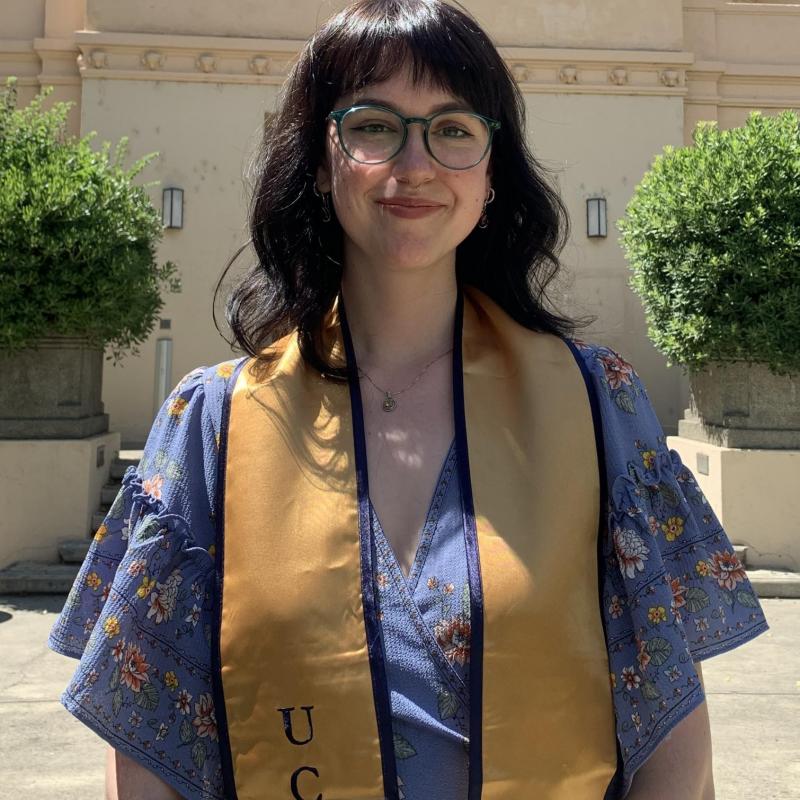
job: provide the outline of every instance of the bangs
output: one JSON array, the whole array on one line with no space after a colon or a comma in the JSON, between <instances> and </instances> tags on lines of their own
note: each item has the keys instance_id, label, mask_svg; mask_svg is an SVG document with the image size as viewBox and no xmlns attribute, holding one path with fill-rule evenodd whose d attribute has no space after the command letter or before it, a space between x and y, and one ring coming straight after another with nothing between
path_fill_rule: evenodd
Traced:
<instances>
[{"instance_id":1,"label":"bangs","mask_svg":"<svg viewBox=\"0 0 800 800\"><path fill-rule=\"evenodd\" d=\"M331 109L339 96L360 90L370 84L381 82L408 67L413 85L439 89L450 93L468 102L475 111L499 120L502 107L498 69L505 71L505 65L480 27L462 12L443 3L426 0L367 0L348 8L330 20L310 43L317 110L324 115Z\"/></svg>"}]
</instances>

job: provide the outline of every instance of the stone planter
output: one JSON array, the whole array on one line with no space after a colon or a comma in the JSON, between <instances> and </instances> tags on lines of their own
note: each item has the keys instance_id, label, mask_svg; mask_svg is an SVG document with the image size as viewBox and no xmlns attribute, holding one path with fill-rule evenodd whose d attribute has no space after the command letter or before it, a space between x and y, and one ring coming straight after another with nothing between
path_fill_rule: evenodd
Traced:
<instances>
[{"instance_id":1,"label":"stone planter","mask_svg":"<svg viewBox=\"0 0 800 800\"><path fill-rule=\"evenodd\" d=\"M763 364L742 362L725 362L711 365L702 371L689 373L690 406L678 424L678 436L703 441L722 447L785 450L800 450L800 375L775 376Z\"/></svg>"},{"instance_id":2,"label":"stone planter","mask_svg":"<svg viewBox=\"0 0 800 800\"><path fill-rule=\"evenodd\" d=\"M0 351L0 439L79 439L106 432L108 428L108 415L104 413L101 399L103 356L102 349L89 348L84 339L73 337L54 336L41 339L36 347L12 354Z\"/></svg>"}]
</instances>

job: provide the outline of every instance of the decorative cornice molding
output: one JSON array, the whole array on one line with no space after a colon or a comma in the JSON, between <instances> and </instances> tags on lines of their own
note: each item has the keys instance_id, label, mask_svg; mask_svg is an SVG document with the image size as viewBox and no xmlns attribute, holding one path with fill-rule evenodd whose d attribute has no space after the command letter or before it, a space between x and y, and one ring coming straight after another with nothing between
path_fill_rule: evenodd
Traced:
<instances>
[{"instance_id":1,"label":"decorative cornice molding","mask_svg":"<svg viewBox=\"0 0 800 800\"><path fill-rule=\"evenodd\" d=\"M91 79L96 76L105 79L179 81L230 83L282 84L305 42L288 40L134 34L81 31L76 33L76 43L80 51L79 66L82 79ZM686 93L685 70L693 61L693 55L687 52L602 49L501 47L500 52L524 92L549 93L604 93L677 95Z\"/></svg>"},{"instance_id":2,"label":"decorative cornice molding","mask_svg":"<svg viewBox=\"0 0 800 800\"><path fill-rule=\"evenodd\" d=\"M800 96L793 102L788 98L784 99L746 96L739 97L707 96L696 95L698 96L687 96L684 101L686 106L699 105L706 106L710 105L722 108L735 108L748 110L765 108L778 110L793 109L800 114Z\"/></svg>"},{"instance_id":3,"label":"decorative cornice molding","mask_svg":"<svg viewBox=\"0 0 800 800\"><path fill-rule=\"evenodd\" d=\"M628 72L626 68L622 67L615 67L610 70L608 75L610 83L620 86L622 86L628 83Z\"/></svg>"},{"instance_id":4,"label":"decorative cornice molding","mask_svg":"<svg viewBox=\"0 0 800 800\"><path fill-rule=\"evenodd\" d=\"M216 72L216 57L210 53L204 53L199 55L195 62L198 69L205 73Z\"/></svg>"},{"instance_id":5,"label":"decorative cornice molding","mask_svg":"<svg viewBox=\"0 0 800 800\"><path fill-rule=\"evenodd\" d=\"M78 66L82 79L91 79L96 76L104 79L191 82L283 84L292 64L304 42L289 40L274 40L221 37L111 33L76 31L76 43L79 50ZM97 53L103 54L99 64Z\"/></svg>"},{"instance_id":6,"label":"decorative cornice molding","mask_svg":"<svg viewBox=\"0 0 800 800\"><path fill-rule=\"evenodd\" d=\"M722 0L684 0L683 12L710 12L721 15L758 16L763 15L770 16L783 15L800 17L800 4L780 3L766 3L726 2Z\"/></svg>"},{"instance_id":7,"label":"decorative cornice molding","mask_svg":"<svg viewBox=\"0 0 800 800\"><path fill-rule=\"evenodd\" d=\"M499 52L504 58L523 92L536 93L547 93L663 95L681 95L686 93L685 78L686 70L693 62L693 54L683 51L653 51L584 49L499 47Z\"/></svg>"},{"instance_id":8,"label":"decorative cornice molding","mask_svg":"<svg viewBox=\"0 0 800 800\"><path fill-rule=\"evenodd\" d=\"M21 85L74 84L97 77L102 79L282 85L305 41L289 40L77 31L74 39L0 40L0 61L19 70ZM753 98L729 96L739 85L749 96L746 86L777 86L800 90L800 65L728 63L714 60L696 60L691 52L605 49L500 47L499 51L524 93L538 94L557 93L683 96L692 104L714 102L724 105L743 105ZM753 99L755 106L784 107L795 98L775 96ZM684 6L688 10L719 8L718 4L701 1ZM30 75L32 65L41 60L42 75Z\"/></svg>"},{"instance_id":9,"label":"decorative cornice molding","mask_svg":"<svg viewBox=\"0 0 800 800\"><path fill-rule=\"evenodd\" d=\"M689 92L685 99L686 105L711 105L730 108L761 108L780 109L800 107L800 65L727 63L718 61L698 61L687 73ZM753 93L759 90L754 87L768 90L769 94L759 96Z\"/></svg>"},{"instance_id":10,"label":"decorative cornice molding","mask_svg":"<svg viewBox=\"0 0 800 800\"><path fill-rule=\"evenodd\" d=\"M34 49L33 42L29 40L1 39L0 42L0 52L4 53L25 55L28 54L34 54Z\"/></svg>"},{"instance_id":11,"label":"decorative cornice molding","mask_svg":"<svg viewBox=\"0 0 800 800\"><path fill-rule=\"evenodd\" d=\"M166 57L162 52L155 50L148 50L141 54L139 61L141 65L151 71L161 70L164 65ZM90 66L91 64L91 53L98 52L93 50L90 53Z\"/></svg>"},{"instance_id":12,"label":"decorative cornice molding","mask_svg":"<svg viewBox=\"0 0 800 800\"><path fill-rule=\"evenodd\" d=\"M69 38L43 37L41 38L35 38L32 43L33 49L38 53L44 53L60 55L70 55L75 56L78 52L78 48L74 40Z\"/></svg>"},{"instance_id":13,"label":"decorative cornice molding","mask_svg":"<svg viewBox=\"0 0 800 800\"><path fill-rule=\"evenodd\" d=\"M35 65L39 63L39 57L34 49L32 41L26 40L0 40L0 62L22 64L26 65L26 70L31 63ZM2 72L8 72L4 68Z\"/></svg>"},{"instance_id":14,"label":"decorative cornice molding","mask_svg":"<svg viewBox=\"0 0 800 800\"><path fill-rule=\"evenodd\" d=\"M497 51L507 60L513 60L549 62L572 62L580 64L605 63L628 65L638 64L643 65L680 65L685 66L693 63L694 57L692 53L687 51L603 49L590 48L523 47L500 46Z\"/></svg>"}]
</instances>

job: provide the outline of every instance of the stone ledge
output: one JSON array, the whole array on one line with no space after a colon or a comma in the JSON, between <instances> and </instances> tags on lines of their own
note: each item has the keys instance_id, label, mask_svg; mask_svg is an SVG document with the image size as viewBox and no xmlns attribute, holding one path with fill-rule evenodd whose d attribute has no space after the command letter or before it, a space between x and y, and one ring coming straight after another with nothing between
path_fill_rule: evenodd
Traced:
<instances>
[{"instance_id":1,"label":"stone ledge","mask_svg":"<svg viewBox=\"0 0 800 800\"><path fill-rule=\"evenodd\" d=\"M59 544L58 551L62 562L66 564L80 566L84 561L93 540L88 538L86 539L77 539L67 540Z\"/></svg>"},{"instance_id":2,"label":"stone ledge","mask_svg":"<svg viewBox=\"0 0 800 800\"><path fill-rule=\"evenodd\" d=\"M747 576L756 592L759 598L787 598L796 599L800 598L800 573L773 570L757 569L747 571Z\"/></svg>"},{"instance_id":3,"label":"stone ledge","mask_svg":"<svg viewBox=\"0 0 800 800\"><path fill-rule=\"evenodd\" d=\"M64 594L68 593L80 569L80 564L57 564L33 562L18 562L0 571L0 594Z\"/></svg>"}]
</instances>

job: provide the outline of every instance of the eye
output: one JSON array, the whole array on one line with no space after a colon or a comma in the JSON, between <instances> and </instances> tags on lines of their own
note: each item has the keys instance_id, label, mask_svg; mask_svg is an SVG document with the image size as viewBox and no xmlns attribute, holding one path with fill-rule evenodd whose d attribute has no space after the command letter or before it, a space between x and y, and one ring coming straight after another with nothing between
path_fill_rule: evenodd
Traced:
<instances>
[{"instance_id":1,"label":"eye","mask_svg":"<svg viewBox=\"0 0 800 800\"><path fill-rule=\"evenodd\" d=\"M465 114L455 113L440 117L435 120L431 127L431 131L437 138L445 138L453 140L463 140L474 138L479 134L481 125L480 120L476 118Z\"/></svg>"},{"instance_id":2,"label":"eye","mask_svg":"<svg viewBox=\"0 0 800 800\"><path fill-rule=\"evenodd\" d=\"M437 133L445 135L448 138L467 138L473 135L468 131L458 127L450 125L440 129Z\"/></svg>"},{"instance_id":3,"label":"eye","mask_svg":"<svg viewBox=\"0 0 800 800\"><path fill-rule=\"evenodd\" d=\"M367 123L354 127L353 130L362 131L366 133L380 133L388 131L392 131L391 127L381 122L375 122L373 123Z\"/></svg>"}]
</instances>

